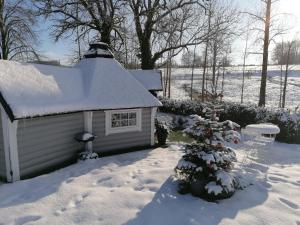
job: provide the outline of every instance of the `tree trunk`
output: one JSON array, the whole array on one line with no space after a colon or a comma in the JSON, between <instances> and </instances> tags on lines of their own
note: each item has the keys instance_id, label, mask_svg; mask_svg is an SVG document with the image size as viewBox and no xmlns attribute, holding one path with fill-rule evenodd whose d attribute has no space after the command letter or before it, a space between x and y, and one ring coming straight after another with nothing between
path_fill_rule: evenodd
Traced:
<instances>
[{"instance_id":1,"label":"tree trunk","mask_svg":"<svg viewBox=\"0 0 300 225\"><path fill-rule=\"evenodd\" d=\"M192 70L191 80L191 84L190 97L192 101L193 99L193 89L194 75L195 61L196 47L195 45L193 57Z\"/></svg>"},{"instance_id":2,"label":"tree trunk","mask_svg":"<svg viewBox=\"0 0 300 225\"><path fill-rule=\"evenodd\" d=\"M217 58L217 52L216 39L215 41L213 51L213 57L212 72L212 94L216 94L215 89L216 91L216 74Z\"/></svg>"},{"instance_id":3,"label":"tree trunk","mask_svg":"<svg viewBox=\"0 0 300 225\"><path fill-rule=\"evenodd\" d=\"M170 100L171 96L171 72L172 68L171 57L169 60L169 65L168 70L169 68L168 84L169 84L168 89L168 97Z\"/></svg>"},{"instance_id":4,"label":"tree trunk","mask_svg":"<svg viewBox=\"0 0 300 225\"><path fill-rule=\"evenodd\" d=\"M283 107L282 106L282 96L283 92L282 88L283 82L283 66L282 63L280 67L281 67L280 82L280 93L279 104L279 108Z\"/></svg>"},{"instance_id":5,"label":"tree trunk","mask_svg":"<svg viewBox=\"0 0 300 225\"><path fill-rule=\"evenodd\" d=\"M283 89L282 91L283 79L283 61L281 60L283 58L284 52L284 43L282 40L281 47L281 55L280 59L281 58L279 61L280 65L280 72L281 70L280 77L280 89L279 104L279 108L283 107L282 106L282 95Z\"/></svg>"},{"instance_id":6,"label":"tree trunk","mask_svg":"<svg viewBox=\"0 0 300 225\"><path fill-rule=\"evenodd\" d=\"M210 33L211 19L212 14L211 11L211 6L210 4L208 19L208 27L206 43L204 57L203 71L202 78L202 90L201 99L203 103L204 99L205 85L206 76L207 60L208 51L209 39L208 34Z\"/></svg>"},{"instance_id":7,"label":"tree trunk","mask_svg":"<svg viewBox=\"0 0 300 225\"><path fill-rule=\"evenodd\" d=\"M282 103L282 108L285 108L286 100L286 95L287 83L288 75L290 60L290 56L292 45L292 43L289 43L288 46L287 56L286 63L285 75L284 86L283 90Z\"/></svg>"},{"instance_id":8,"label":"tree trunk","mask_svg":"<svg viewBox=\"0 0 300 225\"><path fill-rule=\"evenodd\" d=\"M242 86L241 101L242 105L243 104L244 98L244 92L245 76L245 71L246 61L248 48L249 34L249 28L250 24L248 24L247 31L246 42L245 49L243 57L243 71Z\"/></svg>"},{"instance_id":9,"label":"tree trunk","mask_svg":"<svg viewBox=\"0 0 300 225\"><path fill-rule=\"evenodd\" d=\"M266 102L266 85L267 79L268 61L268 57L269 51L268 53L269 47L270 30L271 12L271 8L272 0L267 0L266 18L265 25L264 43L263 50L263 58L262 73L260 91L259 104L257 105L261 106L265 106Z\"/></svg>"},{"instance_id":10,"label":"tree trunk","mask_svg":"<svg viewBox=\"0 0 300 225\"><path fill-rule=\"evenodd\" d=\"M285 72L285 76L284 85L282 99L282 108L285 108L286 100L286 92L287 86L288 70L289 65L288 61L290 60L287 60L286 68Z\"/></svg>"},{"instance_id":11,"label":"tree trunk","mask_svg":"<svg viewBox=\"0 0 300 225\"><path fill-rule=\"evenodd\" d=\"M141 69L146 70L154 69L155 66L153 61L152 58L151 48L150 39L145 40L145 38L141 44L140 42L141 48Z\"/></svg>"},{"instance_id":12,"label":"tree trunk","mask_svg":"<svg viewBox=\"0 0 300 225\"><path fill-rule=\"evenodd\" d=\"M110 37L111 29L111 25L106 23L103 23L101 33L101 42L103 42L109 45L110 47L111 43L111 39Z\"/></svg>"},{"instance_id":13,"label":"tree trunk","mask_svg":"<svg viewBox=\"0 0 300 225\"><path fill-rule=\"evenodd\" d=\"M224 91L225 77L225 72L226 68L225 70L225 64L223 64L222 80L221 96L222 95L223 97L224 93L223 95Z\"/></svg>"}]
</instances>

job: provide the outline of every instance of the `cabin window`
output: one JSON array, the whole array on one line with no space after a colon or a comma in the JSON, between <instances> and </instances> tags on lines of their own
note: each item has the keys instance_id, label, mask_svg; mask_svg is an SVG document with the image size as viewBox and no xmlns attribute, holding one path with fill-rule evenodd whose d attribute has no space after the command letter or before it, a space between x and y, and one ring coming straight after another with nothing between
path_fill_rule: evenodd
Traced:
<instances>
[{"instance_id":1,"label":"cabin window","mask_svg":"<svg viewBox=\"0 0 300 225\"><path fill-rule=\"evenodd\" d=\"M114 133L128 132L133 131L141 131L141 109L131 109L129 110L115 110L107 111L105 112L106 122L106 135Z\"/></svg>"}]
</instances>

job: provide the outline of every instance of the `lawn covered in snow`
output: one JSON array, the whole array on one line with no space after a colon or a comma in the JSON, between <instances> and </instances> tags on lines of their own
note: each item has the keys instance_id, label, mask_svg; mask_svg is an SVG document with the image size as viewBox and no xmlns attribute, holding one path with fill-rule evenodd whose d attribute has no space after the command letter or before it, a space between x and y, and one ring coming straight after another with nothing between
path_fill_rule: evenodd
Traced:
<instances>
[{"instance_id":1,"label":"lawn covered in snow","mask_svg":"<svg viewBox=\"0 0 300 225\"><path fill-rule=\"evenodd\" d=\"M89 224L117 225L119 224L134 225L182 225L249 224L253 225L264 224L270 224L300 225L300 145L290 145L278 143L266 145L262 142L249 140L237 146L238 163L236 165L236 170L241 173L245 179L253 184L246 189L238 191L232 198L215 203L210 203L188 195L179 195L176 190L176 181L172 180L173 169L176 165L182 153L180 144L174 143L167 148L159 148L92 160L79 163L46 175L10 184L0 185L0 224L45 224L49 225L60 224Z\"/></svg>"},{"instance_id":2,"label":"lawn covered in snow","mask_svg":"<svg viewBox=\"0 0 300 225\"><path fill-rule=\"evenodd\" d=\"M225 74L224 85L224 101L241 103L242 76L241 67L239 68L229 68ZM176 99L189 99L190 91L187 92L182 88L184 84L190 89L192 68L174 68L172 71L171 98ZM245 103L257 104L259 99L261 76L260 68L249 68L250 76L245 76L244 104ZM300 67L293 67L288 78L286 102L286 107L294 111L297 106L300 106ZM274 107L278 107L279 101L280 85L280 70L278 66L274 66L269 68L266 94L267 106ZM194 72L194 89L201 92L202 80L202 69L197 68ZM220 75L218 87L218 93L221 93L222 78ZM210 83L207 90L211 90Z\"/></svg>"}]
</instances>

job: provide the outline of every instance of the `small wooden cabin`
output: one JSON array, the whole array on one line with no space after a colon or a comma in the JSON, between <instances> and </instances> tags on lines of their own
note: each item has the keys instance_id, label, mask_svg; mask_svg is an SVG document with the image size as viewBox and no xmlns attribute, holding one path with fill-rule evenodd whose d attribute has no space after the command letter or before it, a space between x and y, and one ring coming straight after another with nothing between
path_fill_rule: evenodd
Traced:
<instances>
[{"instance_id":1,"label":"small wooden cabin","mask_svg":"<svg viewBox=\"0 0 300 225\"><path fill-rule=\"evenodd\" d=\"M81 132L89 132L97 136L92 147L95 152L102 154L121 152L125 149L154 145L154 120L157 108L162 104L153 95L149 93L148 89L120 64L115 59L105 43L91 44L89 51L81 61L73 67L66 67L23 63L0 60L0 100L1 104L0 135L0 178L5 181L12 182L22 179L32 177L73 162L76 160L78 150L84 147L75 140L75 135Z\"/></svg>"}]
</instances>

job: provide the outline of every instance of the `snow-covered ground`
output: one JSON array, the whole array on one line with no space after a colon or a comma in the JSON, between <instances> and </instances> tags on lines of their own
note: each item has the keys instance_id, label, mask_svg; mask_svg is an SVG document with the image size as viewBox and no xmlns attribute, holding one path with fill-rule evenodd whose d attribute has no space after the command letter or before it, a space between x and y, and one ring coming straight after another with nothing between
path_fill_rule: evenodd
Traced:
<instances>
[{"instance_id":1,"label":"snow-covered ground","mask_svg":"<svg viewBox=\"0 0 300 225\"><path fill-rule=\"evenodd\" d=\"M224 90L224 101L239 102L241 101L241 95L242 79L241 68L230 68L225 75ZM189 89L190 88L191 80L191 69L180 69L174 68L172 71L172 75L171 98L178 99L189 99L189 94L182 87L185 83ZM300 72L299 67L293 67L293 69L290 73L288 80L287 93L286 106L293 110L298 106L300 106ZM251 75L245 79L244 102L257 104L259 99L260 81L261 81L259 68L253 67L254 68L249 68ZM278 67L274 66L269 68L270 70L268 74L269 78L267 82L267 105L269 106L278 107L280 88L280 71ZM195 90L201 91L201 78L202 70L197 68L194 72L195 79L194 84ZM218 89L221 90L221 78L220 76ZM208 90L211 90L210 86L208 86Z\"/></svg>"},{"instance_id":2,"label":"snow-covered ground","mask_svg":"<svg viewBox=\"0 0 300 225\"><path fill-rule=\"evenodd\" d=\"M262 142L249 140L235 147L240 149L236 151L238 156L237 170L248 180L254 183L246 189L238 191L232 198L216 203L210 203L188 195L179 195L176 191L176 183L172 178L173 170L182 154L179 144L174 143L168 148L159 148L103 158L76 164L50 174L11 184L4 184L0 186L0 225L13 224L39 224L64 225L79 224L90 225L94 224L113 225L123 224L130 225L184 225L249 224L253 225L270 224L300 225L300 145L290 145L278 143L266 145Z\"/></svg>"}]
</instances>

